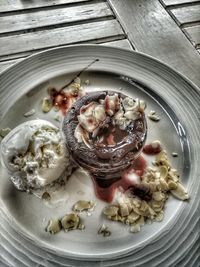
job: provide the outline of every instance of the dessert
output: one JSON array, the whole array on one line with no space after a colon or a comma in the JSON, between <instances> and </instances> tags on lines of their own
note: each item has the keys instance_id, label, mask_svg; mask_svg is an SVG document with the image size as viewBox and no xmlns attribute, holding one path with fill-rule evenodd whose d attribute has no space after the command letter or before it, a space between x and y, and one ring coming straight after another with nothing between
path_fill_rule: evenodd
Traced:
<instances>
[{"instance_id":1,"label":"dessert","mask_svg":"<svg viewBox=\"0 0 200 267\"><path fill-rule=\"evenodd\" d=\"M51 123L47 121L38 119L39 120L32 120L21 124L9 132L2 141L1 146L2 163L7 169L11 177L11 179L17 189L25 191L30 191L43 188L46 186L51 184L62 176L64 172L67 177L72 173L72 167L67 149L60 130Z\"/></svg>"},{"instance_id":2,"label":"dessert","mask_svg":"<svg viewBox=\"0 0 200 267\"><path fill-rule=\"evenodd\" d=\"M64 120L63 128L66 138L66 142L67 146L71 152L73 157L79 165L88 170L93 176L104 179L115 178L120 177L124 170L127 169L140 153L146 138L147 129L146 125L146 121L144 113L144 102L130 98L120 93L103 91L104 92L97 92L93 93L89 93L78 100L69 111Z\"/></svg>"}]
</instances>

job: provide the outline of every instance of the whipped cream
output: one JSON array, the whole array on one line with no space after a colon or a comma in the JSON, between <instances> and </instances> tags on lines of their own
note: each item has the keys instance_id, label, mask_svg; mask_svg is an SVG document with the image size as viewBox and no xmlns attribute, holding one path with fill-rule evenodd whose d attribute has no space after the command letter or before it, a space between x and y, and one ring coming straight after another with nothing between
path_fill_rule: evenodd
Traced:
<instances>
[{"instance_id":1,"label":"whipped cream","mask_svg":"<svg viewBox=\"0 0 200 267\"><path fill-rule=\"evenodd\" d=\"M94 137L98 135L99 130L106 124L112 123L114 125L118 125L121 130L125 130L128 125L133 121L140 117L140 113L144 111L145 107L145 102L137 98L135 99L128 97L121 99L117 93L113 95L106 95L105 99L101 99L97 102L92 101L92 102L84 106L80 109L80 114L81 115L77 116L79 123L75 130L75 136L78 142L84 142L88 146L89 132Z\"/></svg>"},{"instance_id":2,"label":"whipped cream","mask_svg":"<svg viewBox=\"0 0 200 267\"><path fill-rule=\"evenodd\" d=\"M21 124L15 128L2 140L1 147L1 154L3 163L11 176L11 179L15 186L20 190L30 191L33 189L38 189L43 188L61 177L64 172L68 169L68 175L71 174L69 154L66 147L61 131L51 123L47 121L38 119L39 120L32 120Z\"/></svg>"}]
</instances>

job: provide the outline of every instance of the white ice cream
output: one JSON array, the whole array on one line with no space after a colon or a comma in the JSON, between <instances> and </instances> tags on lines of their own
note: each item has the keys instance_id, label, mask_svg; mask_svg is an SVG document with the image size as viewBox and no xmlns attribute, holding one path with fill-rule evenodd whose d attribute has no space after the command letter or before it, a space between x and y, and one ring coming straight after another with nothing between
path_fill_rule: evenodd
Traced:
<instances>
[{"instance_id":1,"label":"white ice cream","mask_svg":"<svg viewBox=\"0 0 200 267\"><path fill-rule=\"evenodd\" d=\"M38 119L39 120L32 120L21 124L15 128L2 140L1 149L2 161L11 176L11 179L15 186L20 190L30 191L34 189L44 188L45 186L50 184L59 178L67 170L67 175L71 175L71 169L68 150L67 151L64 139L62 137L62 132L50 122Z\"/></svg>"}]
</instances>

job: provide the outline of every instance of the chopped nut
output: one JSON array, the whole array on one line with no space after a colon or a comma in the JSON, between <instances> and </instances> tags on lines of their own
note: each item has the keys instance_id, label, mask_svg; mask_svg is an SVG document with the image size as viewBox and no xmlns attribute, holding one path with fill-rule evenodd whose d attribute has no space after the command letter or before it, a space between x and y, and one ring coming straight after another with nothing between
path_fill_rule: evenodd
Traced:
<instances>
[{"instance_id":1,"label":"chopped nut","mask_svg":"<svg viewBox=\"0 0 200 267\"><path fill-rule=\"evenodd\" d=\"M111 235L111 232L105 224L104 224L99 228L98 233L99 234L101 234L105 237L107 237Z\"/></svg>"},{"instance_id":2,"label":"chopped nut","mask_svg":"<svg viewBox=\"0 0 200 267\"><path fill-rule=\"evenodd\" d=\"M169 189L169 185L167 183L164 179L160 179L160 184L162 192L163 191L167 191Z\"/></svg>"},{"instance_id":3,"label":"chopped nut","mask_svg":"<svg viewBox=\"0 0 200 267\"><path fill-rule=\"evenodd\" d=\"M133 211L134 212L131 212L128 216L126 220L126 224L132 224L139 219L140 215L139 215Z\"/></svg>"},{"instance_id":4,"label":"chopped nut","mask_svg":"<svg viewBox=\"0 0 200 267\"><path fill-rule=\"evenodd\" d=\"M172 168L170 163L168 160L166 151L162 150L158 155L156 155L155 167L150 166L146 168L146 171L142 177L139 184L135 184L126 191L125 195L118 197L118 205L110 205L105 208L104 213L108 219L115 221L121 222L131 226L130 232L136 232L140 231L140 227L146 223L150 222L153 220L158 222L163 220L164 214L164 209L165 203L169 195L167 194L170 192L176 197L182 200L185 200L189 198L188 194L183 186L179 181L179 176L177 170ZM145 199L143 195L151 197ZM157 140L154 145L160 144Z\"/></svg>"},{"instance_id":5,"label":"chopped nut","mask_svg":"<svg viewBox=\"0 0 200 267\"><path fill-rule=\"evenodd\" d=\"M170 181L169 180L168 185L169 190L173 190L177 188L177 183L174 182L174 181Z\"/></svg>"},{"instance_id":6,"label":"chopped nut","mask_svg":"<svg viewBox=\"0 0 200 267\"><path fill-rule=\"evenodd\" d=\"M168 174L168 168L165 166L160 166L159 169L160 175L160 179L166 179L166 178Z\"/></svg>"},{"instance_id":7,"label":"chopped nut","mask_svg":"<svg viewBox=\"0 0 200 267\"><path fill-rule=\"evenodd\" d=\"M63 217L61 221L62 226L65 231L73 230L78 228L80 222L80 218L77 214L71 213L72 214L68 214Z\"/></svg>"},{"instance_id":8,"label":"chopped nut","mask_svg":"<svg viewBox=\"0 0 200 267\"><path fill-rule=\"evenodd\" d=\"M138 225L143 226L145 224L144 217L145 216L139 216L141 217L137 220L137 224L140 224Z\"/></svg>"},{"instance_id":9,"label":"chopped nut","mask_svg":"<svg viewBox=\"0 0 200 267\"><path fill-rule=\"evenodd\" d=\"M51 219L48 223L48 225L46 229L46 231L52 234L55 234L61 231L61 224L60 220L56 219Z\"/></svg>"},{"instance_id":10,"label":"chopped nut","mask_svg":"<svg viewBox=\"0 0 200 267\"><path fill-rule=\"evenodd\" d=\"M173 190L169 191L173 194L172 195L181 200L185 200L189 199L189 198L188 194L183 186L184 185L182 185L179 183L177 183L177 188Z\"/></svg>"},{"instance_id":11,"label":"chopped nut","mask_svg":"<svg viewBox=\"0 0 200 267\"><path fill-rule=\"evenodd\" d=\"M132 225L130 229L130 232L134 233L139 232L140 232L141 229L139 224L134 224L136 225Z\"/></svg>"},{"instance_id":12,"label":"chopped nut","mask_svg":"<svg viewBox=\"0 0 200 267\"><path fill-rule=\"evenodd\" d=\"M50 194L48 192L44 192L42 195L42 199L46 201L49 201L51 198Z\"/></svg>"},{"instance_id":13,"label":"chopped nut","mask_svg":"<svg viewBox=\"0 0 200 267\"><path fill-rule=\"evenodd\" d=\"M85 80L84 83L85 85L89 85L90 83L90 81L89 80Z\"/></svg>"},{"instance_id":14,"label":"chopped nut","mask_svg":"<svg viewBox=\"0 0 200 267\"><path fill-rule=\"evenodd\" d=\"M165 199L165 196L162 192L158 191L157 192L153 192L152 196L154 200L159 201L161 201Z\"/></svg>"},{"instance_id":15,"label":"chopped nut","mask_svg":"<svg viewBox=\"0 0 200 267\"><path fill-rule=\"evenodd\" d=\"M90 210L94 209L95 205L95 203L91 201L90 201L81 200L77 201L73 207L73 211L81 212L82 211L92 211Z\"/></svg>"},{"instance_id":16,"label":"chopped nut","mask_svg":"<svg viewBox=\"0 0 200 267\"><path fill-rule=\"evenodd\" d=\"M0 137L4 138L11 130L10 128L4 128L0 129Z\"/></svg>"},{"instance_id":17,"label":"chopped nut","mask_svg":"<svg viewBox=\"0 0 200 267\"><path fill-rule=\"evenodd\" d=\"M155 122L156 122L160 121L160 117L158 115L154 114L155 115L148 114L148 118Z\"/></svg>"},{"instance_id":18,"label":"chopped nut","mask_svg":"<svg viewBox=\"0 0 200 267\"><path fill-rule=\"evenodd\" d=\"M45 97L42 102L42 111L45 113L49 112L51 110L52 106L52 102L50 98Z\"/></svg>"},{"instance_id":19,"label":"chopped nut","mask_svg":"<svg viewBox=\"0 0 200 267\"><path fill-rule=\"evenodd\" d=\"M124 203L122 204L120 204L119 207L119 213L120 213L122 217L127 216L129 215L129 211L128 206Z\"/></svg>"},{"instance_id":20,"label":"chopped nut","mask_svg":"<svg viewBox=\"0 0 200 267\"><path fill-rule=\"evenodd\" d=\"M35 109L33 109L29 111L25 113L24 112L24 117L29 117L35 114L36 110L35 112Z\"/></svg>"},{"instance_id":21,"label":"chopped nut","mask_svg":"<svg viewBox=\"0 0 200 267\"><path fill-rule=\"evenodd\" d=\"M103 213L107 216L114 216L118 215L119 208L118 207L113 205L108 205L110 206L105 207L103 211Z\"/></svg>"},{"instance_id":22,"label":"chopped nut","mask_svg":"<svg viewBox=\"0 0 200 267\"><path fill-rule=\"evenodd\" d=\"M57 122L61 122L61 118L62 119L60 115L56 115L54 118L54 120L59 121Z\"/></svg>"},{"instance_id":23,"label":"chopped nut","mask_svg":"<svg viewBox=\"0 0 200 267\"><path fill-rule=\"evenodd\" d=\"M164 213L165 212L161 211L156 215L155 220L159 222L163 220L164 216Z\"/></svg>"},{"instance_id":24,"label":"chopped nut","mask_svg":"<svg viewBox=\"0 0 200 267\"><path fill-rule=\"evenodd\" d=\"M157 113L153 110L152 109L149 113L149 115L155 115Z\"/></svg>"}]
</instances>

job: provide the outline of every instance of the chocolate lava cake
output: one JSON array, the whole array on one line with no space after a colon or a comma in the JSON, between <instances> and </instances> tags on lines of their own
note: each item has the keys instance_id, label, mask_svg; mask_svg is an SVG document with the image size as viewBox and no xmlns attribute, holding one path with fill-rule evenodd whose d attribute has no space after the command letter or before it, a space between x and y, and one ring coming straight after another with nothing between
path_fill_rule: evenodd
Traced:
<instances>
[{"instance_id":1,"label":"chocolate lava cake","mask_svg":"<svg viewBox=\"0 0 200 267\"><path fill-rule=\"evenodd\" d=\"M92 176L105 179L118 177L122 174L124 170L128 168L134 160L138 157L145 142L147 133L147 127L145 115L144 113L145 105L144 101L131 98L121 93L113 91L95 91L97 92L88 93L75 102L64 118L63 126L63 130L66 137L66 144L74 160L82 167L89 171Z\"/></svg>"}]
</instances>

